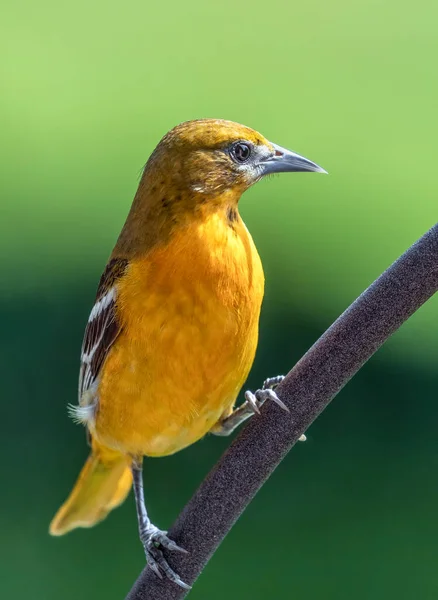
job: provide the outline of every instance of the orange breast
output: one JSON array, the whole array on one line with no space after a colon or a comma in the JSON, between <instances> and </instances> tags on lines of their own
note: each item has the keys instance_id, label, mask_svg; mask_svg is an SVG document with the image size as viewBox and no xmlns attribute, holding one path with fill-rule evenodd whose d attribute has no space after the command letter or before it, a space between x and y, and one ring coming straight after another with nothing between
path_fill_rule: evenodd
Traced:
<instances>
[{"instance_id":1,"label":"orange breast","mask_svg":"<svg viewBox=\"0 0 438 600\"><path fill-rule=\"evenodd\" d=\"M154 456L170 454L198 440L225 414L229 413L252 365L257 344L259 315L263 294L264 280L261 262L251 238L240 218L231 225L223 214L215 213L207 218L177 232L166 246L155 249L142 260L133 261L118 288L119 317L124 326L104 365L98 391L99 404L94 434L102 443L129 453Z\"/></svg>"}]
</instances>

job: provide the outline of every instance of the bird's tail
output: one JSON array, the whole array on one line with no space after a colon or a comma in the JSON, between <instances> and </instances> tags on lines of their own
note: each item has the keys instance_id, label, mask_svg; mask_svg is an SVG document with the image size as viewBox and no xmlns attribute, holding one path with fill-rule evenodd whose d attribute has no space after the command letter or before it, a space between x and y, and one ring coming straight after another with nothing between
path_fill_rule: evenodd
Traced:
<instances>
[{"instance_id":1,"label":"bird's tail","mask_svg":"<svg viewBox=\"0 0 438 600\"><path fill-rule=\"evenodd\" d=\"M91 527L106 517L109 512L123 502L128 494L132 484L131 463L130 458L115 451L100 445L93 438L92 443L92 451L80 473L72 491L51 522L49 530L51 535L62 535L78 527Z\"/></svg>"}]
</instances>

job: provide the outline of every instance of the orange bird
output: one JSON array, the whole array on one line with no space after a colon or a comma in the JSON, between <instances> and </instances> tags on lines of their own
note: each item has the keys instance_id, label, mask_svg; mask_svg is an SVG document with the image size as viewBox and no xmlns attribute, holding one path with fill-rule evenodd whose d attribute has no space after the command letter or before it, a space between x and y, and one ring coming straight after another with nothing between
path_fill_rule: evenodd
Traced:
<instances>
[{"instance_id":1,"label":"orange bird","mask_svg":"<svg viewBox=\"0 0 438 600\"><path fill-rule=\"evenodd\" d=\"M282 377L268 379L261 390L245 393L245 402L235 410L236 398L250 371L257 346L259 317L264 290L264 277L260 259L252 239L239 214L238 202L243 192L267 174L283 172L325 172L321 167L301 156L274 144L252 129L230 121L205 119L182 123L165 135L147 162L129 214L99 284L95 303L89 316L82 348L79 384L79 406L69 407L73 418L86 426L92 450L69 497L55 516L50 526L50 534L61 535L77 527L90 527L101 520L125 499L133 484L140 534L149 565L161 577L161 570L175 583L187 587L165 560L160 547L176 551L183 551L149 520L144 501L142 469L143 458L172 454L197 441L209 432L226 436L270 399L284 406L272 390Z\"/></svg>"}]
</instances>

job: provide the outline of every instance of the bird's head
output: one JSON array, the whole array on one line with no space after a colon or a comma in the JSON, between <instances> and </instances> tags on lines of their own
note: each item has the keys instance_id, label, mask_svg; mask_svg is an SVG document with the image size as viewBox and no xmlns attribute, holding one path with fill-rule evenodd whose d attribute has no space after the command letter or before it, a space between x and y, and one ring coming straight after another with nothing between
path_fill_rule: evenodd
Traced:
<instances>
[{"instance_id":1,"label":"bird's head","mask_svg":"<svg viewBox=\"0 0 438 600\"><path fill-rule=\"evenodd\" d=\"M116 253L126 257L162 242L179 226L192 220L194 213L202 218L207 214L225 210L223 214L237 216L237 204L243 192L265 175L284 172L325 172L322 168L306 158L270 142L259 133L245 126L227 120L203 119L181 123L164 136L147 162L127 220L116 245Z\"/></svg>"},{"instance_id":2,"label":"bird's head","mask_svg":"<svg viewBox=\"0 0 438 600\"><path fill-rule=\"evenodd\" d=\"M297 154L270 142L255 130L231 121L211 119L204 119L181 123L164 136L151 157L146 168L160 173L168 179L170 178L173 186L183 192L198 194L212 198L232 193L239 197L246 189L266 175L274 173L289 172L327 172L315 163Z\"/></svg>"}]
</instances>

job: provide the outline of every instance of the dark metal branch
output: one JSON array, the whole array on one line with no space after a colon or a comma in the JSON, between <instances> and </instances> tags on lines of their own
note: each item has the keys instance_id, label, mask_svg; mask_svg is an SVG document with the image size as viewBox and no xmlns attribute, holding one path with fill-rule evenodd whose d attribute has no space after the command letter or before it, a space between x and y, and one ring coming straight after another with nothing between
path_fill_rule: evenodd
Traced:
<instances>
[{"instance_id":1,"label":"dark metal branch","mask_svg":"<svg viewBox=\"0 0 438 600\"><path fill-rule=\"evenodd\" d=\"M261 416L253 417L206 478L180 515L168 535L188 551L188 555L171 554L168 558L171 565L186 582L192 584L233 525L260 488L301 435L350 379L389 337L427 300L438 290L438 223L409 249L366 290L336 321L293 368L276 391L289 408L291 413L286 413L272 403L263 406ZM187 592L165 579L161 580L146 566L125 600L177 600L185 597Z\"/></svg>"}]
</instances>

